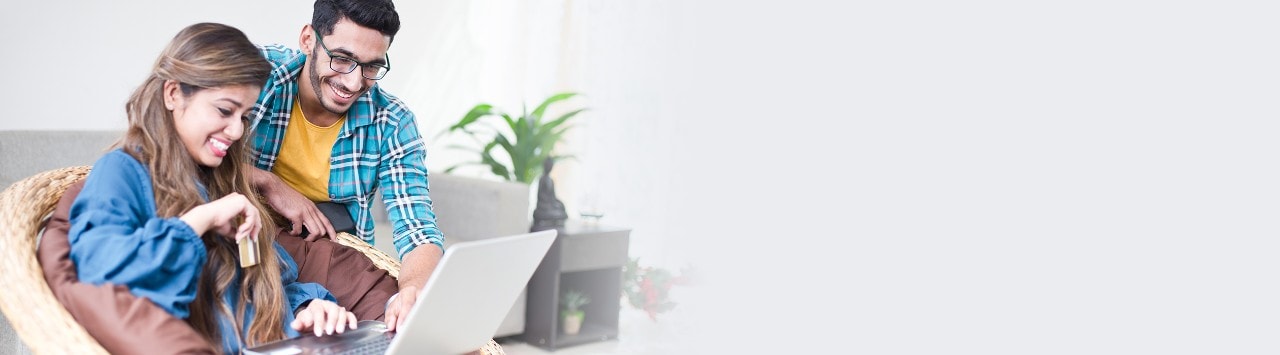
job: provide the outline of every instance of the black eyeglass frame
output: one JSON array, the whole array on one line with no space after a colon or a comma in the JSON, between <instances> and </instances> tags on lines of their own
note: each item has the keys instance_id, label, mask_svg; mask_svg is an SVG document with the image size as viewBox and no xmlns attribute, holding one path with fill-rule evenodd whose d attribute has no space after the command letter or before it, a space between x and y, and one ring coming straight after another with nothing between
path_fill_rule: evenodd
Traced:
<instances>
[{"instance_id":1,"label":"black eyeglass frame","mask_svg":"<svg viewBox=\"0 0 1280 355\"><path fill-rule=\"evenodd\" d=\"M322 36L317 30L313 28L317 41L325 52L330 58L330 68L336 72L344 74L348 74L355 70L356 67L360 67L362 77L372 80L379 80L385 77L385 75L391 70L389 54L383 54L386 64L374 63L362 63L350 57L341 55L336 55L331 52L323 42ZM354 63L344 70L342 70L334 66L335 59L348 61ZM375 78L369 77L365 68L378 68L379 75Z\"/></svg>"}]
</instances>

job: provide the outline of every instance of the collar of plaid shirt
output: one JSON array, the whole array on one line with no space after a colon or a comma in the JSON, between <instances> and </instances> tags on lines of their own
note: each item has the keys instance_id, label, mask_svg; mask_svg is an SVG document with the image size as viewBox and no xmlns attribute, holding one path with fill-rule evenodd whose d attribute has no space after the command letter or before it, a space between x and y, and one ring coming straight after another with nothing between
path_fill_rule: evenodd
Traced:
<instances>
[{"instance_id":1,"label":"collar of plaid shirt","mask_svg":"<svg viewBox=\"0 0 1280 355\"><path fill-rule=\"evenodd\" d=\"M281 124L287 122L292 104L298 97L298 79L302 74L307 55L301 51L289 49L278 45L262 46L263 53L275 67L269 80L250 115L253 123L250 127L257 127L260 119L266 118L271 120L270 124ZM339 134L339 138L344 138L350 135L354 128L373 124L373 118L376 113L376 108L373 104L373 94L381 91L375 82L373 87L360 96L352 105L347 114L347 122ZM280 103L288 103L288 105L274 105L270 109L261 103L274 101Z\"/></svg>"}]
</instances>

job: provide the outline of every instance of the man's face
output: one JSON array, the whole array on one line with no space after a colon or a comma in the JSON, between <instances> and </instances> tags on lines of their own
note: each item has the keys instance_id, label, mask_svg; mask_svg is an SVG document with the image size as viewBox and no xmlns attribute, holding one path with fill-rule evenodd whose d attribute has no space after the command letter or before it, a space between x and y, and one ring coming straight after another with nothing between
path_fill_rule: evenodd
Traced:
<instances>
[{"instance_id":1,"label":"man's face","mask_svg":"<svg viewBox=\"0 0 1280 355\"><path fill-rule=\"evenodd\" d=\"M342 65L330 66L334 58L324 51L324 47L334 56L350 58L360 63L376 63L386 65L386 54L390 44L390 38L376 30L360 26L344 18L335 23L332 34L319 38L309 28L303 31L311 31L310 54L308 58L310 70L308 74L311 88L315 96L326 110L337 115L345 114L358 97L369 90L376 82L361 75L365 68L359 67L349 73L343 73L333 70L335 66L341 69ZM304 34L303 43L304 49L308 43Z\"/></svg>"}]
</instances>

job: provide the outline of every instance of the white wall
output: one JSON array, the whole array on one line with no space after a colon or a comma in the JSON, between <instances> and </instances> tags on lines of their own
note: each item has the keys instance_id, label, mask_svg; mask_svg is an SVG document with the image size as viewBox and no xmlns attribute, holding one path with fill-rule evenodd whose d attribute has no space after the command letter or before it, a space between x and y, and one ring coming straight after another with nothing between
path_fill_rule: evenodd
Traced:
<instances>
[{"instance_id":1,"label":"white wall","mask_svg":"<svg viewBox=\"0 0 1280 355\"><path fill-rule=\"evenodd\" d=\"M726 222L701 228L722 234L714 267L726 292L711 305L723 316L742 320L713 330L716 345L731 339L756 353L977 354L1276 353L1279 345L1264 335L1280 332L1280 283L1274 282L1280 269L1280 202L1280 47L1277 3L1258 1L1111 1L1043 2L998 1L736 2L696 5L701 40L687 60L708 65L690 81L708 107L695 110L714 117L691 122L699 133L734 130L705 160L730 163L731 170L705 178L701 194L722 201L703 218Z\"/></svg>"},{"instance_id":2,"label":"white wall","mask_svg":"<svg viewBox=\"0 0 1280 355\"><path fill-rule=\"evenodd\" d=\"M301 26L310 20L310 1L254 1L180 2L150 0L112 2L54 0L5 5L5 11L0 11L0 47L5 57L22 61L21 69L8 71L0 96L8 114L6 119L0 122L0 129L10 130L103 129L121 129L125 128L124 103L131 91L141 82L160 51L181 28L196 22L220 22L240 28L255 42L295 43Z\"/></svg>"}]
</instances>

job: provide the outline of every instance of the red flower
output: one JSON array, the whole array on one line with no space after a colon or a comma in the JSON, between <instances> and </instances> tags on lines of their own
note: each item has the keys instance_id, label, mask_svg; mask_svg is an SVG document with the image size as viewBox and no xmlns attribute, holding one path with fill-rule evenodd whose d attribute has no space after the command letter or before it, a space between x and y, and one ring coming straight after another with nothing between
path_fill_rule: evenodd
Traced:
<instances>
[{"instance_id":1,"label":"red flower","mask_svg":"<svg viewBox=\"0 0 1280 355\"><path fill-rule=\"evenodd\" d=\"M631 305L645 311L651 319L655 321L658 314L669 311L675 307L676 303L669 300L669 291L673 285L681 285L689 283L689 278L685 275L688 270L682 270L681 275L674 275L669 271L661 268L645 267L640 267L638 259L632 259L623 270L624 283L623 287L625 296Z\"/></svg>"}]
</instances>

